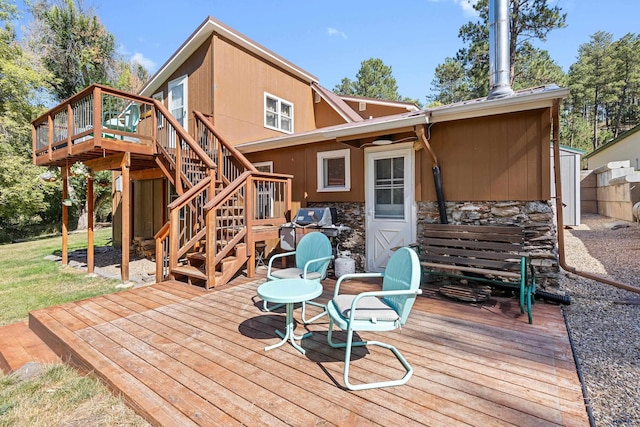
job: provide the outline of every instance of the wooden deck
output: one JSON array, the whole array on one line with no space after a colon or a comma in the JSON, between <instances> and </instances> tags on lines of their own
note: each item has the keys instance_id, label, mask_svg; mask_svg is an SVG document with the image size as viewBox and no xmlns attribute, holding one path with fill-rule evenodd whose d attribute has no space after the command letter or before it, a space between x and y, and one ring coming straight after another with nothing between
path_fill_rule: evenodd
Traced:
<instances>
[{"instance_id":1,"label":"wooden deck","mask_svg":"<svg viewBox=\"0 0 640 427\"><path fill-rule=\"evenodd\" d=\"M155 425L170 426L207 425L408 425L543 426L548 425L585 426L589 424L562 314L558 306L542 303L534 305L534 325L529 325L514 300L493 298L481 306L443 300L428 292L418 298L408 322L401 331L382 334L379 339L395 344L414 367L415 373L406 386L351 392L342 388L343 351L330 348L326 342L327 321L325 316L307 328L315 333L301 343L307 355L300 354L289 344L267 352L262 348L279 340L273 329L284 327L284 312L264 313L255 289L265 278L239 278L229 285L209 291L177 283L167 282L32 312L29 326L63 358L86 370L94 371L137 411ZM399 364L389 351L375 348L353 350L352 379L373 380L401 375ZM334 282L326 279L322 301L332 295ZM350 284L354 290L375 287L373 283ZM361 333L364 339L375 338L375 333ZM305 327L298 323L298 334Z\"/></svg>"}]
</instances>

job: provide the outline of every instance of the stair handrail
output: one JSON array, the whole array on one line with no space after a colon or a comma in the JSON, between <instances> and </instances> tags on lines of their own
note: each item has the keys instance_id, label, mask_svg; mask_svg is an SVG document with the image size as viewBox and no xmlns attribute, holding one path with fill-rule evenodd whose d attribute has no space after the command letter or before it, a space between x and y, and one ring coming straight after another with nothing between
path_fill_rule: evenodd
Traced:
<instances>
[{"instance_id":1,"label":"stair handrail","mask_svg":"<svg viewBox=\"0 0 640 427\"><path fill-rule=\"evenodd\" d=\"M176 267L178 259L190 250L204 235L206 231L206 210L203 205L199 205L196 198L203 197L204 192L211 189L211 177L209 176L204 179L188 190L168 205L170 221L170 238L169 236L170 249L169 256L171 269ZM195 222L190 222L194 229L192 230L180 229L180 210L184 208L191 203L190 210L195 216ZM187 232L189 232L186 242L182 243ZM203 212L199 216L198 212Z\"/></svg>"},{"instance_id":2,"label":"stair handrail","mask_svg":"<svg viewBox=\"0 0 640 427\"><path fill-rule=\"evenodd\" d=\"M194 111L194 115L201 123L205 125L209 131L213 133L216 138L220 143L222 145L231 152L234 156L242 165L246 170L258 172L257 171L256 167L233 145L226 141L218 132L213 126L213 124L208 120L204 114L198 111Z\"/></svg>"},{"instance_id":3,"label":"stair handrail","mask_svg":"<svg viewBox=\"0 0 640 427\"><path fill-rule=\"evenodd\" d=\"M214 196L204 207L206 214L206 243L208 252L212 248L218 249L215 223L216 210L221 207L237 192L243 187L248 188L247 183L251 176L252 171L244 171L240 176ZM217 250L214 256L207 256L206 269L208 280L215 281L215 266L225 257L231 252L232 248L242 241L247 234L247 211L246 206L242 213L243 219L243 227L239 228L233 233L229 233L229 229L226 229L227 235L226 244ZM242 198L244 202L251 199L245 194Z\"/></svg>"},{"instance_id":4,"label":"stair handrail","mask_svg":"<svg viewBox=\"0 0 640 427\"><path fill-rule=\"evenodd\" d=\"M252 171L245 171L235 180L233 182L226 186L217 194L204 206L204 210L208 212L221 202L225 200L229 195L239 187L252 175Z\"/></svg>"},{"instance_id":5,"label":"stair handrail","mask_svg":"<svg viewBox=\"0 0 640 427\"><path fill-rule=\"evenodd\" d=\"M156 282L159 282L163 280L168 276L169 270L168 260L170 231L170 221L167 221L154 236L154 239L156 243L155 250L156 272ZM165 258L167 262L165 266Z\"/></svg>"},{"instance_id":6,"label":"stair handrail","mask_svg":"<svg viewBox=\"0 0 640 427\"><path fill-rule=\"evenodd\" d=\"M215 163L188 132L178 122L160 101L154 99L153 101L155 107L162 115L165 120L170 123L179 135L190 147L206 165L208 167L212 169L216 167ZM175 149L179 149L179 144L177 144Z\"/></svg>"},{"instance_id":7,"label":"stair handrail","mask_svg":"<svg viewBox=\"0 0 640 427\"><path fill-rule=\"evenodd\" d=\"M166 206L170 210L175 209L184 206L191 199L196 195L200 193L203 189L211 183L211 177L209 176L204 179L189 189Z\"/></svg>"}]
</instances>

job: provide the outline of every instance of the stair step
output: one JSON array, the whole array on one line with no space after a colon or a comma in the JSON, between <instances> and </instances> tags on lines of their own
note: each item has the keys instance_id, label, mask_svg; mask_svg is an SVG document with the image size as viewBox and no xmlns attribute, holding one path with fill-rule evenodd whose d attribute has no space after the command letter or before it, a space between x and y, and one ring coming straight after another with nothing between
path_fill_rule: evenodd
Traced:
<instances>
[{"instance_id":1,"label":"stair step","mask_svg":"<svg viewBox=\"0 0 640 427\"><path fill-rule=\"evenodd\" d=\"M187 256L188 260L193 261L191 260L199 261L203 262L206 261L206 253L200 252L194 252L187 254Z\"/></svg>"},{"instance_id":2,"label":"stair step","mask_svg":"<svg viewBox=\"0 0 640 427\"><path fill-rule=\"evenodd\" d=\"M0 327L0 360L0 370L7 374L18 369L28 362L49 363L62 363L59 358L34 332L29 329L27 321L17 323Z\"/></svg>"},{"instance_id":3,"label":"stair step","mask_svg":"<svg viewBox=\"0 0 640 427\"><path fill-rule=\"evenodd\" d=\"M171 269L171 273L190 277L205 281L208 279L205 272L196 267L192 266L180 266Z\"/></svg>"}]
</instances>

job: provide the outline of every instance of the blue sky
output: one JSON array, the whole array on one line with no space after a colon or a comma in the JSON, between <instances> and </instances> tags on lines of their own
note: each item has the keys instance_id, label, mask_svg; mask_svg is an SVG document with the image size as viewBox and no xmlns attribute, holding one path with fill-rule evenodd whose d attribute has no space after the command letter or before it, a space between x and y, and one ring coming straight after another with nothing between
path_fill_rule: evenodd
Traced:
<instances>
[{"instance_id":1,"label":"blue sky","mask_svg":"<svg viewBox=\"0 0 640 427\"><path fill-rule=\"evenodd\" d=\"M459 28L474 17L468 0L424 0L403 2L345 0L341 1L273 0L250 1L236 0L84 0L84 4L92 6L108 30L116 36L120 51L128 58L136 58L153 72L167 60L207 16L212 16L319 78L321 84L331 90L345 77L354 79L362 61L371 58L378 58L391 67L401 95L426 102L436 66L464 46L458 36ZM579 45L588 42L591 35L597 31L608 31L617 39L629 32L639 33L640 0L549 0L550 5L559 5L567 15L568 27L551 33L546 43L542 45L566 72L577 57Z\"/></svg>"}]
</instances>

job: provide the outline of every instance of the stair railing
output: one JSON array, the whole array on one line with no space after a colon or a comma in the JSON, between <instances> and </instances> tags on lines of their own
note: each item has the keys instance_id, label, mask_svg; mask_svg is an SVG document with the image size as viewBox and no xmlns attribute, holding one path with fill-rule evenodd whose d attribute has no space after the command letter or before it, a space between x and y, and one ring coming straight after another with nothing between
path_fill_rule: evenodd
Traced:
<instances>
[{"instance_id":1,"label":"stair railing","mask_svg":"<svg viewBox=\"0 0 640 427\"><path fill-rule=\"evenodd\" d=\"M254 165L245 158L233 145L228 143L216 130L211 123L203 113L195 111L194 116L196 124L196 139L202 149L213 161L218 166L217 173L217 179L225 185L229 184L235 180L246 171L257 171Z\"/></svg>"},{"instance_id":2,"label":"stair railing","mask_svg":"<svg viewBox=\"0 0 640 427\"><path fill-rule=\"evenodd\" d=\"M210 199L212 190L210 177L207 177L184 193L177 199L168 205L170 216L169 249L169 264L171 269L177 267L180 259L188 252L198 244L205 235L206 229L206 211L205 207Z\"/></svg>"},{"instance_id":3,"label":"stair railing","mask_svg":"<svg viewBox=\"0 0 640 427\"><path fill-rule=\"evenodd\" d=\"M177 173L168 175L173 177L176 191L180 194L195 185L208 176L215 179L216 163L187 132L169 112L163 104L154 99L154 104L157 116L156 120L157 124L156 140L158 149L169 162Z\"/></svg>"}]
</instances>

